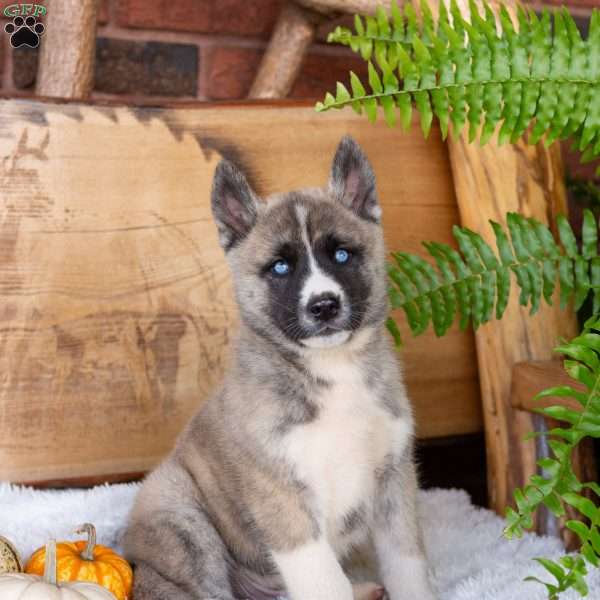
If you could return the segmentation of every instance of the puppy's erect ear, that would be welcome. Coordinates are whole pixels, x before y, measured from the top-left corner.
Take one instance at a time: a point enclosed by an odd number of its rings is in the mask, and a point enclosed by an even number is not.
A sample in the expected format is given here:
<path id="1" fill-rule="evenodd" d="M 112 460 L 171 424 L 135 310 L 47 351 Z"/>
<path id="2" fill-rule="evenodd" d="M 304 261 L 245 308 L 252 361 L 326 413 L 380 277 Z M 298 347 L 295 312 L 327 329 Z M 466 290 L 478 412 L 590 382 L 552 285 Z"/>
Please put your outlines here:
<path id="1" fill-rule="evenodd" d="M 364 219 L 379 223 L 381 215 L 381 210 L 379 206 L 375 184 L 375 177 L 371 165 L 356 141 L 347 135 L 341 141 L 338 147 L 334 158 L 329 186 L 332 193 L 345 206 Z"/>
<path id="2" fill-rule="evenodd" d="M 220 242 L 225 251 L 229 250 L 249 233 L 256 221 L 258 210 L 258 200 L 242 172 L 231 162 L 224 160 L 219 163 L 216 169 L 213 183 L 211 200 L 213 213 L 219 232 Z"/>

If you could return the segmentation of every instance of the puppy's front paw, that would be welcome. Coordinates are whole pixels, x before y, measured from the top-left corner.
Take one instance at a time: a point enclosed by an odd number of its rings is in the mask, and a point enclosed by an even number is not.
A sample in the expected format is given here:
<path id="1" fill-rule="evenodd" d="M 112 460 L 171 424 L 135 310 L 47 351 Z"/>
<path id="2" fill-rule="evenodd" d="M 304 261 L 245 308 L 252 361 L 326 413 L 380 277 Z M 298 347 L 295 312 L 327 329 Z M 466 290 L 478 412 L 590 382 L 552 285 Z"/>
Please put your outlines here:
<path id="1" fill-rule="evenodd" d="M 385 590 L 381 585 L 373 583 L 361 583 L 353 585 L 353 596 L 354 600 L 383 600 L 386 595 Z"/>

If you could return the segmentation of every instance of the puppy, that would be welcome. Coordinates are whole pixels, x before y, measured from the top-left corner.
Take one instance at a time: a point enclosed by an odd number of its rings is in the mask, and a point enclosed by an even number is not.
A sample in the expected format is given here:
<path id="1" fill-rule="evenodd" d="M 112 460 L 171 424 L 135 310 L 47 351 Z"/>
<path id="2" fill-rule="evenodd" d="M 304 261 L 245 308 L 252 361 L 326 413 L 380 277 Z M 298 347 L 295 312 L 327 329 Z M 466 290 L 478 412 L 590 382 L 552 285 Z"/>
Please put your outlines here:
<path id="1" fill-rule="evenodd" d="M 172 454 L 146 479 L 135 504 L 124 540 L 127 557 L 135 564 L 134 600 L 261 600 L 284 597 L 294 600 L 375 600 L 383 596 L 383 586 L 390 600 L 433 600 L 415 509 L 417 484 L 412 456 L 413 418 L 390 339 L 384 325 L 388 310 L 384 243 L 373 171 L 357 143 L 344 137 L 337 150 L 327 188 L 301 190 L 260 201 L 241 172 L 228 161 L 218 164 L 212 192 L 212 207 L 220 239 L 232 271 L 241 324 L 231 369 L 220 388 L 198 411 L 180 437 Z M 374 549 L 381 583 L 353 586 L 341 565 L 353 549 L 369 541 Z"/>

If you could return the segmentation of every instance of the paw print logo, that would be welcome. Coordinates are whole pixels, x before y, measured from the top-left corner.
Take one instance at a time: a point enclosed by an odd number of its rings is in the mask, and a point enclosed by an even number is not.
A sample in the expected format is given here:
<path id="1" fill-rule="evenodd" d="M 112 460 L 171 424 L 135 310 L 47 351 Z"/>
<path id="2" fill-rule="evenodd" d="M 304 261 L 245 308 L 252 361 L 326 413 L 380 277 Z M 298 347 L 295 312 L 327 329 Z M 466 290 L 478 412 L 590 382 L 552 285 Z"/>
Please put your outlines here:
<path id="1" fill-rule="evenodd" d="M 45 26 L 34 17 L 29 15 L 26 19 L 20 16 L 16 16 L 12 22 L 6 24 L 5 29 L 6 33 L 11 35 L 10 40 L 11 44 L 14 48 L 18 48 L 22 46 L 29 46 L 31 49 L 39 47 L 40 37 L 45 32 Z"/>

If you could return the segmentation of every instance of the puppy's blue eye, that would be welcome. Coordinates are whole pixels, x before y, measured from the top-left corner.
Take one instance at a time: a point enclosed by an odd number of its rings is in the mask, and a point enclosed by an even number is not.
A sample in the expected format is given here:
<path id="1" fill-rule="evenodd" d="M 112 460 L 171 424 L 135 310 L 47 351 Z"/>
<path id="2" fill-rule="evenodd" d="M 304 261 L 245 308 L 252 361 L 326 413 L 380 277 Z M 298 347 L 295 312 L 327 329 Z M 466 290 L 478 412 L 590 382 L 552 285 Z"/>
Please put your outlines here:
<path id="1" fill-rule="evenodd" d="M 288 262 L 280 259 L 274 263 L 271 269 L 274 274 L 279 276 L 283 276 L 287 275 L 290 271 L 290 266 Z"/>
<path id="2" fill-rule="evenodd" d="M 337 249 L 334 256 L 335 260 L 338 264 L 344 264 L 348 262 L 350 258 L 350 253 L 346 250 L 342 248 L 338 248 L 340 249 Z"/>

